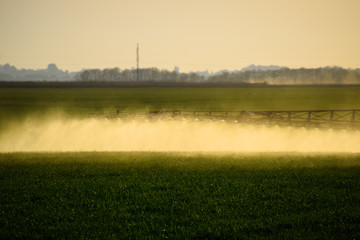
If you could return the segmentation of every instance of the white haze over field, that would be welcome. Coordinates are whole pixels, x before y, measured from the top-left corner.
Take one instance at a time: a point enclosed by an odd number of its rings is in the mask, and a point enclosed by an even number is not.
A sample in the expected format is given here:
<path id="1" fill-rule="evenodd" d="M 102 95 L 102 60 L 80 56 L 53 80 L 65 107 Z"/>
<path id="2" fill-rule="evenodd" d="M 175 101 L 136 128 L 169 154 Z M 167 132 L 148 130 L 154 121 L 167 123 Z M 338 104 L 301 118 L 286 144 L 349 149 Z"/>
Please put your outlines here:
<path id="1" fill-rule="evenodd" d="M 152 121 L 140 120 L 132 120 L 126 121 L 122 120 L 92 119 L 67 119 L 63 117 L 49 117 L 45 119 L 30 118 L 20 123 L 13 123 L 0 132 L 0 152 L 35 151 L 145 151 L 216 152 L 226 151 L 231 152 L 352 152 L 360 152 L 360 132 L 349 130 L 324 130 L 286 127 L 242 125 L 238 123 L 215 122 L 207 121 L 156 120 Z"/>

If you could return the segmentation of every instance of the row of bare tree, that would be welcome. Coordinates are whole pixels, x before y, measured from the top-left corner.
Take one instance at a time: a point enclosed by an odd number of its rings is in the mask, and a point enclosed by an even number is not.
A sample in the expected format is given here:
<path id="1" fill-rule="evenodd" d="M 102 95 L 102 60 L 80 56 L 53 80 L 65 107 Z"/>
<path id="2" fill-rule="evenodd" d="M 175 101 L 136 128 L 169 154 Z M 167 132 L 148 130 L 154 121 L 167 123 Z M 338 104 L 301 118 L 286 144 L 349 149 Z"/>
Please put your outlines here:
<path id="1" fill-rule="evenodd" d="M 101 82 L 105 81 L 110 82 L 178 82 L 197 83 L 202 82 L 225 83 L 255 83 L 278 84 L 360 84 L 360 71 L 340 68 L 324 68 L 308 69 L 304 68 L 298 69 L 293 69 L 285 68 L 277 70 L 260 70 L 229 72 L 225 72 L 215 75 L 211 75 L 207 77 L 196 73 L 179 73 L 174 71 L 162 70 L 155 68 L 147 68 L 139 69 L 138 73 L 136 69 L 129 69 L 121 70 L 117 68 L 103 70 L 97 69 L 86 70 L 80 73 L 76 76 L 76 80 L 90 82 Z"/>

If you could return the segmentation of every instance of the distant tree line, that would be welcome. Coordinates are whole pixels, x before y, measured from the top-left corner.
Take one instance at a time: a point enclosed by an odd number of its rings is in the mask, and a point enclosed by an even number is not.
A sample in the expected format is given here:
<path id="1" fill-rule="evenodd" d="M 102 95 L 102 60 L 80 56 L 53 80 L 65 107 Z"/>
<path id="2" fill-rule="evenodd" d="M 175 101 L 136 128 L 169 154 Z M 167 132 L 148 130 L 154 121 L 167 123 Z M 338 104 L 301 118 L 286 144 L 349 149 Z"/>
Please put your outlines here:
<path id="1" fill-rule="evenodd" d="M 242 83 L 247 84 L 252 83 L 257 84 L 261 83 L 268 84 L 360 84 L 360 70 L 352 70 L 335 67 L 331 68 L 328 67 L 324 68 L 306 69 L 308 68 L 294 69 L 284 68 L 276 70 L 257 70 L 230 72 L 223 72 L 217 75 L 213 75 L 206 77 L 196 73 L 180 73 L 175 71 L 161 70 L 154 68 L 147 68 L 139 69 L 139 82 L 174 82 L 197 83 L 207 82 L 218 83 Z M 117 68 L 103 70 L 97 69 L 89 69 L 77 74 L 76 80 L 88 82 L 137 82 L 137 69 L 129 69 L 121 70 Z"/>
<path id="2" fill-rule="evenodd" d="M 138 80 L 140 82 L 148 81 L 155 82 L 200 82 L 205 80 L 205 77 L 194 73 L 180 73 L 173 71 L 164 70 L 160 70 L 156 68 L 145 68 L 139 69 L 139 79 L 137 76 L 137 69 L 129 69 L 121 70 L 118 68 L 113 68 L 111 69 L 106 69 L 102 70 L 98 69 L 94 69 L 86 70 L 80 73 L 76 76 L 76 80 L 96 82 L 100 81 L 123 82 L 134 82 Z"/>
<path id="3" fill-rule="evenodd" d="M 39 69 L 35 70 L 31 69 L 17 69 L 16 67 L 9 64 L 0 65 L 0 81 L 72 81 L 77 73 L 73 72 L 63 71 L 57 68 L 56 64 L 49 64 L 46 69 Z"/>
<path id="4" fill-rule="evenodd" d="M 234 83 L 238 82 L 249 83 L 256 83 L 279 84 L 360 84 L 360 70 L 351 70 L 340 68 L 325 68 L 305 69 L 307 68 L 295 69 L 284 68 L 278 70 L 256 71 L 258 70 L 233 73 L 224 72 L 220 75 L 210 77 L 208 80 L 218 82 L 222 81 Z"/>
<path id="5" fill-rule="evenodd" d="M 360 84 L 360 69 L 346 69 L 339 67 L 311 68 L 290 69 L 290 68 L 278 66 L 272 66 L 251 65 L 240 70 L 230 71 L 224 70 L 214 73 L 210 73 L 207 71 L 202 72 L 180 73 L 176 67 L 174 71 L 162 70 L 155 68 L 143 68 L 139 69 L 139 76 L 137 77 L 137 69 L 121 69 L 117 68 L 97 69 L 90 69 L 79 72 L 73 72 L 63 71 L 57 68 L 56 64 L 49 64 L 46 69 L 19 69 L 8 64 L 0 65 L 0 81 L 74 81 L 95 83 L 114 82 L 128 84 L 133 84 L 137 82 L 151 84 L 151 83 L 168 84 L 178 83 L 183 84 L 204 83 L 212 85 L 223 84 L 272 84 L 276 85 L 293 84 Z"/>

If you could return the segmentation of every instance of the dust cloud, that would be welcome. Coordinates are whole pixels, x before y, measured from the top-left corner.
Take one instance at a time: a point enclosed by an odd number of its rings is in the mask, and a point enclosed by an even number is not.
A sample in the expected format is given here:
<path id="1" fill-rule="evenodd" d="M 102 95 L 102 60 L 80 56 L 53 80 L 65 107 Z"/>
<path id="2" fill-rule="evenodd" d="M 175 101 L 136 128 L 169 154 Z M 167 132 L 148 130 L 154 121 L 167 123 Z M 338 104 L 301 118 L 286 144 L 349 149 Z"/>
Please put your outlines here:
<path id="1" fill-rule="evenodd" d="M 133 120 L 81 119 L 69 119 L 62 117 L 57 116 L 44 119 L 29 118 L 21 123 L 13 123 L 0 132 L 0 152 L 37 151 L 145 151 L 216 152 L 226 151 L 231 152 L 360 152 L 360 132 L 351 130 L 327 130 L 269 126 L 242 125 L 238 123 L 180 120 L 156 120 L 150 121 L 144 120 Z"/>

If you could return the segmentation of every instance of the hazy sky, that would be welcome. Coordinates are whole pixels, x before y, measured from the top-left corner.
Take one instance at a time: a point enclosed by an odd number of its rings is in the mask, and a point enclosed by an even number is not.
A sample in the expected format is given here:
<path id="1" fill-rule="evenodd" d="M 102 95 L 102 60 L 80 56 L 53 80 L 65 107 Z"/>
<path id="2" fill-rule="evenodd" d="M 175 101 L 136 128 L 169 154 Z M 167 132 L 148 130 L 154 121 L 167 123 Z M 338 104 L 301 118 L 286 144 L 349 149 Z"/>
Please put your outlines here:
<path id="1" fill-rule="evenodd" d="M 79 70 L 86 68 L 107 68 L 118 67 L 122 69 L 136 67 L 136 43 L 140 43 L 140 67 L 155 67 L 172 70 L 175 65 L 180 67 L 180 71 L 204 70 L 215 71 L 222 69 L 239 69 L 251 64 L 288 66 L 293 68 L 304 67 L 318 67 L 332 65 L 355 68 L 360 68 L 360 0 L 354 0 L 175 0 L 18 0 L 0 0 L 0 64 L 9 63 L 19 68 L 46 68 L 48 63 L 56 63 L 60 69 Z"/>

